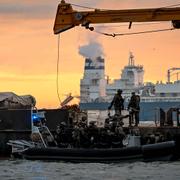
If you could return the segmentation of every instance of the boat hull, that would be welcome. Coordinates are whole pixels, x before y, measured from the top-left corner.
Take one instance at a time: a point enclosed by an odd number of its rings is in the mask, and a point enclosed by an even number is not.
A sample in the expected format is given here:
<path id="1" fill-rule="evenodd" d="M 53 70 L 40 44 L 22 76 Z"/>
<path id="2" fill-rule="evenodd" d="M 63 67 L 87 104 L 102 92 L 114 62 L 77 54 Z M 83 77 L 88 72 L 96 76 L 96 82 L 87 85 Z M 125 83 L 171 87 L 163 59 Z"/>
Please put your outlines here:
<path id="1" fill-rule="evenodd" d="M 133 147 L 116 148 L 102 149 L 91 149 L 63 148 L 54 147 L 42 148 L 30 148 L 26 150 L 22 153 L 23 158 L 33 160 L 59 160 L 63 161 L 80 162 L 109 162 L 130 161 L 134 161 L 139 160 L 146 161 L 173 160 L 175 159 L 175 152 L 176 150 L 174 141 L 168 141 L 170 142 L 166 142 L 148 145 Z"/>

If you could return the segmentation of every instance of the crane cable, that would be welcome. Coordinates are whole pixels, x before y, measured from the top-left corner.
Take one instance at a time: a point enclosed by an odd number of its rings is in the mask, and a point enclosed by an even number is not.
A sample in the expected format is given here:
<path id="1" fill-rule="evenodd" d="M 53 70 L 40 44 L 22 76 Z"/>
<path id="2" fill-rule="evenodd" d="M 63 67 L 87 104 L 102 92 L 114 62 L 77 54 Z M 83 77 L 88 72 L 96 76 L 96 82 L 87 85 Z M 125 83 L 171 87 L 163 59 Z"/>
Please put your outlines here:
<path id="1" fill-rule="evenodd" d="M 180 6 L 180 2 L 179 4 L 174 4 L 162 7 L 160 8 L 167 8 L 172 7 L 176 7 Z"/>
<path id="2" fill-rule="evenodd" d="M 58 34 L 58 45 L 57 58 L 57 67 L 56 71 L 57 69 L 56 76 L 56 87 L 58 99 L 60 104 L 61 104 L 61 100 L 59 92 L 59 59 L 60 51 L 59 53 L 60 43 L 60 34 Z"/>
<path id="3" fill-rule="evenodd" d="M 71 5 L 82 8 L 89 9 L 93 9 L 94 10 L 98 8 L 96 8 L 90 7 L 77 4 L 71 3 L 70 2 Z"/>
<path id="4" fill-rule="evenodd" d="M 127 24 L 112 25 L 105 25 L 105 23 L 102 24 L 104 25 L 95 25 L 95 27 L 102 28 L 108 28 L 106 27 L 111 28 L 115 28 L 127 26 Z M 136 22 L 138 23 L 133 23 L 133 26 L 141 26 L 150 25 L 154 25 L 158 24 L 167 23 L 167 22 L 160 21 L 162 22 L 152 22 L 140 23 Z"/>
<path id="5" fill-rule="evenodd" d="M 108 11 L 112 9 L 105 9 L 99 8 L 101 9 L 92 7 L 84 6 L 79 4 L 69 3 L 73 6 L 74 6 L 86 9 L 89 9 L 98 10 L 96 9 L 104 11 L 107 10 Z M 180 3 L 176 4 L 175 4 L 164 6 L 163 6 L 156 9 L 167 8 L 172 7 L 176 7 L 180 6 Z"/>
<path id="6" fill-rule="evenodd" d="M 152 33 L 166 31 L 171 31 L 176 29 L 174 28 L 170 28 L 166 29 L 159 29 L 155 30 L 143 31 L 128 33 L 106 33 L 94 30 L 93 32 L 95 32 L 99 34 L 106 35 L 104 36 L 109 36 L 113 37 L 120 36 L 135 35 L 148 33 Z"/>

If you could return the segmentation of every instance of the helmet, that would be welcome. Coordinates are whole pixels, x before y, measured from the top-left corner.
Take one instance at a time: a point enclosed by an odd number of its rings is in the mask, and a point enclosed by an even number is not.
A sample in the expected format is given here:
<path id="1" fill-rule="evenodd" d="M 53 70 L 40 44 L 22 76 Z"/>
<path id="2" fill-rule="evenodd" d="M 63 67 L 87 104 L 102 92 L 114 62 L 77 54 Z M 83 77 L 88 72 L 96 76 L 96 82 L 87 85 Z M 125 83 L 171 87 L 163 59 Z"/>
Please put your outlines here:
<path id="1" fill-rule="evenodd" d="M 64 121 L 59 124 L 62 126 L 66 126 L 66 123 Z"/>
<path id="2" fill-rule="evenodd" d="M 122 93 L 122 91 L 123 90 L 119 89 L 118 88 L 117 93 Z"/>

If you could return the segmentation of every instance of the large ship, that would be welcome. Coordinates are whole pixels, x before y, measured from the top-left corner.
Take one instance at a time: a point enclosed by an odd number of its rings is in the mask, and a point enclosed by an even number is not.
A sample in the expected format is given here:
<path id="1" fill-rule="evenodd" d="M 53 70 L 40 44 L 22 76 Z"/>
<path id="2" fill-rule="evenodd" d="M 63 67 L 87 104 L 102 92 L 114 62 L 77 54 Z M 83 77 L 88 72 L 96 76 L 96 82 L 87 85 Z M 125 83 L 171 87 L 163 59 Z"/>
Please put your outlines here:
<path id="1" fill-rule="evenodd" d="M 99 56 L 95 59 L 86 58 L 85 63 L 84 73 L 83 77 L 80 82 L 80 108 L 83 110 L 107 110 L 109 105 L 118 89 L 123 89 L 123 96 L 125 100 L 125 107 L 127 107 L 128 102 L 130 98 L 132 92 L 134 92 L 139 95 L 140 95 L 141 99 L 140 105 L 141 109 L 140 114 L 140 120 L 148 121 L 154 120 L 156 115 L 160 108 L 165 111 L 170 108 L 176 107 L 180 107 L 180 82 L 177 75 L 177 80 L 173 82 L 170 81 L 170 70 L 180 70 L 180 68 L 172 68 L 168 70 L 168 83 L 158 82 L 155 84 L 151 82 L 144 83 L 144 69 L 142 65 L 136 65 L 134 57 L 131 51 L 130 53 L 128 63 L 123 69 L 121 75 L 120 79 L 116 79 L 110 83 L 108 78 L 105 75 L 105 60 Z"/>

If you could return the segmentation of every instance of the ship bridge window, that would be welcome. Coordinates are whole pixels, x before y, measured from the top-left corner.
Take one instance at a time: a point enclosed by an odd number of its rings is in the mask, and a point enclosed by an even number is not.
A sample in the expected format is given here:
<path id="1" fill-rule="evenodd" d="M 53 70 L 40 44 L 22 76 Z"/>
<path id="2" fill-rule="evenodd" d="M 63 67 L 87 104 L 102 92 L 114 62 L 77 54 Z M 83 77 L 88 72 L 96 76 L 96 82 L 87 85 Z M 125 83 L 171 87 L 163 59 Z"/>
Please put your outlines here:
<path id="1" fill-rule="evenodd" d="M 160 93 L 161 98 L 162 97 L 165 97 L 165 93 Z"/>
<path id="2" fill-rule="evenodd" d="M 134 72 L 132 71 L 128 71 L 127 74 L 128 78 L 133 79 L 134 79 Z"/>
<path id="3" fill-rule="evenodd" d="M 98 79 L 92 79 L 92 85 L 95 85 L 93 86 L 98 85 Z"/>
<path id="4" fill-rule="evenodd" d="M 178 95 L 178 93 L 173 93 L 172 95 L 173 97 L 177 97 Z"/>

